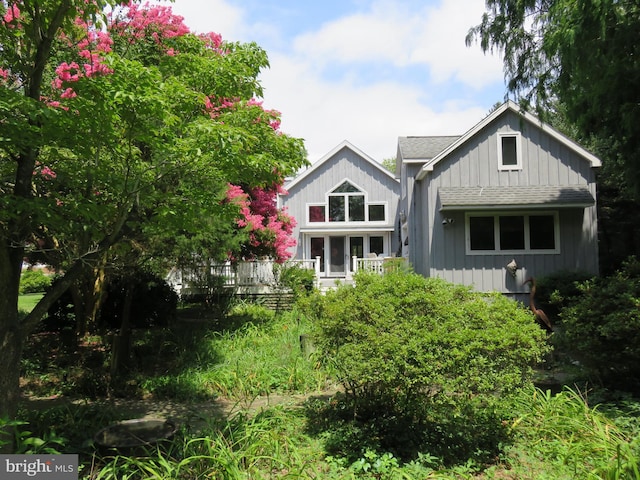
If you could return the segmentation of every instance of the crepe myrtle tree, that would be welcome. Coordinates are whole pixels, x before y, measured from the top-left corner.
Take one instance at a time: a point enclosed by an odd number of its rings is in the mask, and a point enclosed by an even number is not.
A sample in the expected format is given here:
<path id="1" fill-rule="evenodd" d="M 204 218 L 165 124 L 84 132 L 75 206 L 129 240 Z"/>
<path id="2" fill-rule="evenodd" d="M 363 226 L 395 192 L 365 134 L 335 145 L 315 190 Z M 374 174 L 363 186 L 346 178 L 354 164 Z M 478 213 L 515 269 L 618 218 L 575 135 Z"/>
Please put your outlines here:
<path id="1" fill-rule="evenodd" d="M 296 242 L 292 235 L 292 231 L 296 224 L 295 219 L 288 214 L 286 209 L 277 207 L 276 196 L 284 191 L 281 185 L 275 184 L 268 188 L 257 187 L 249 189 L 248 194 L 239 186 L 229 185 L 227 192 L 227 200 L 240 208 L 240 216 L 236 222 L 237 228 L 248 236 L 247 240 L 240 245 L 237 252 L 230 252 L 231 259 L 238 259 L 251 260 L 262 257 L 272 258 L 278 263 L 283 263 L 291 257 L 290 247 L 295 246 Z"/>
<path id="2" fill-rule="evenodd" d="M 168 238 L 194 239 L 222 233 L 221 222 L 234 231 L 241 206 L 226 200 L 229 183 L 250 189 L 272 188 L 307 162 L 303 142 L 279 131 L 279 112 L 264 109 L 257 99 L 263 94 L 257 76 L 268 64 L 266 53 L 256 45 L 225 42 L 218 34 L 194 35 L 168 7 L 111 0 L 0 0 L 0 271 L 0 417 L 14 418 L 18 402 L 20 361 L 23 344 L 48 309 L 65 290 L 84 277 L 95 280 L 96 271 L 117 260 L 123 248 L 161 243 Z M 63 275 L 26 317 L 19 318 L 17 305 L 22 259 L 38 255 L 59 269 Z M 211 255 L 227 245 L 226 241 L 209 241 Z"/>

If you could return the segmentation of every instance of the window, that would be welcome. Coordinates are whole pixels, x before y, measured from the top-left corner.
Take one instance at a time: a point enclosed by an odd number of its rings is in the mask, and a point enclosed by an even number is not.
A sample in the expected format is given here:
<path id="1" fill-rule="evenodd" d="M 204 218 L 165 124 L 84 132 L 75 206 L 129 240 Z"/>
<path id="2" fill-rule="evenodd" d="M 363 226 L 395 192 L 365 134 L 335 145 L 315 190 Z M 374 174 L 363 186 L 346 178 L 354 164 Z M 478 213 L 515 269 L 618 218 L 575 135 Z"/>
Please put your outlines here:
<path id="1" fill-rule="evenodd" d="M 339 222 L 363 222 L 367 221 L 378 222 L 384 222 L 386 219 L 386 204 L 368 204 L 366 201 L 365 193 L 348 181 L 344 181 L 339 186 L 329 193 L 326 204 L 312 204 L 307 207 L 308 220 L 310 223 Z"/>
<path id="2" fill-rule="evenodd" d="M 309 218 L 309 222 L 326 222 L 325 205 L 310 205 L 308 210 Z"/>
<path id="3" fill-rule="evenodd" d="M 369 239 L 369 249 L 370 253 L 374 253 L 378 255 L 383 254 L 384 250 L 384 238 L 381 236 L 370 236 Z"/>
<path id="4" fill-rule="evenodd" d="M 345 196 L 330 196 L 329 199 L 329 222 L 344 222 L 346 217 L 345 216 Z"/>
<path id="5" fill-rule="evenodd" d="M 467 254 L 477 254 L 489 252 L 525 252 L 548 253 L 559 253 L 559 229 L 558 216 L 556 212 L 529 214 L 504 213 L 496 214 L 467 214 Z"/>
<path id="6" fill-rule="evenodd" d="M 380 204 L 370 204 L 368 207 L 369 221 L 385 221 L 385 206 Z"/>
<path id="7" fill-rule="evenodd" d="M 498 148 L 499 170 L 515 170 L 522 169 L 522 163 L 520 141 L 520 135 L 517 133 L 506 133 L 502 134 L 498 134 Z"/>

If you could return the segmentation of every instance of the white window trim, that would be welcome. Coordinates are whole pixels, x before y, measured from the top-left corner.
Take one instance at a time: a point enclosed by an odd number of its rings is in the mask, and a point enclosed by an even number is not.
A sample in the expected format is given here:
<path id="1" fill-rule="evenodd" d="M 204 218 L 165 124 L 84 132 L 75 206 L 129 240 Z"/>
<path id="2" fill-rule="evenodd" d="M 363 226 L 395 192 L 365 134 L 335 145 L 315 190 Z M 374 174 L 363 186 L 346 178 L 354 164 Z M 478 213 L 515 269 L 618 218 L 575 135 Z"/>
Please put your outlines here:
<path id="1" fill-rule="evenodd" d="M 326 222 L 327 214 L 327 203 L 307 203 L 305 208 L 306 224 L 309 225 L 323 225 L 330 222 Z M 323 222 L 311 222 L 310 217 L 309 211 L 311 206 L 323 207 L 324 211 L 324 215 L 325 221 Z"/>
<path id="2" fill-rule="evenodd" d="M 497 138 L 498 169 L 501 171 L 505 171 L 522 170 L 523 167 L 521 139 L 521 135 L 520 132 L 501 132 L 503 133 L 498 133 Z M 504 165 L 502 155 L 502 139 L 506 137 L 515 137 L 516 141 L 516 158 L 517 162 L 516 165 Z"/>
<path id="3" fill-rule="evenodd" d="M 306 203 L 305 210 L 306 225 L 325 226 L 334 226 L 338 225 L 349 226 L 362 226 L 363 224 L 382 225 L 387 225 L 389 221 L 389 202 L 384 200 L 382 201 L 370 201 L 368 192 L 348 178 L 344 178 L 325 194 L 325 202 L 312 202 Z M 364 221 L 351 221 L 347 220 L 348 216 L 348 196 L 364 196 L 364 210 L 365 217 Z M 344 197 L 346 201 L 345 204 L 345 221 L 339 222 L 331 222 L 328 217 L 329 213 L 328 207 L 330 197 Z M 325 222 L 310 222 L 309 208 L 312 206 L 324 207 L 325 215 Z M 382 205 L 384 209 L 384 220 L 372 221 L 369 218 L 369 205 Z M 334 190 L 345 182 L 348 182 L 359 190 L 358 192 L 333 193 Z"/>
<path id="4" fill-rule="evenodd" d="M 369 202 L 365 197 L 365 222 L 376 225 L 382 225 L 387 224 L 388 212 L 388 202 L 384 201 L 376 202 Z M 373 221 L 369 219 L 369 207 L 373 205 L 381 205 L 384 210 L 384 220 L 379 220 Z"/>
<path id="5" fill-rule="evenodd" d="M 559 212 L 557 211 L 544 211 L 540 212 L 524 211 L 500 211 L 498 212 L 467 212 L 465 215 L 465 241 L 466 255 L 484 255 L 491 254 L 495 255 L 536 254 L 561 254 Z M 500 238 L 500 227 L 497 218 L 503 216 L 525 216 L 524 229 L 525 248 L 521 250 L 502 250 L 499 248 Z M 554 237 L 555 249 L 530 249 L 530 231 L 528 216 L 542 216 L 544 215 L 553 216 L 554 220 Z M 492 250 L 471 250 L 470 217 L 482 217 L 494 217 L 494 236 L 496 249 Z"/>

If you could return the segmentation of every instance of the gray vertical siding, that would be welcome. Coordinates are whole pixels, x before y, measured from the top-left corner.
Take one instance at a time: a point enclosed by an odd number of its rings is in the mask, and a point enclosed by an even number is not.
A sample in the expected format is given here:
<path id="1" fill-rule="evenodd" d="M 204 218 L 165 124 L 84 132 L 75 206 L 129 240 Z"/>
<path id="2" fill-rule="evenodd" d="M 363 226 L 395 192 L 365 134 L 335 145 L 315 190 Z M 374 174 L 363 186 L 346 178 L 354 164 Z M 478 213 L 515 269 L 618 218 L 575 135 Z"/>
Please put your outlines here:
<path id="1" fill-rule="evenodd" d="M 529 276 L 543 276 L 559 270 L 584 270 L 595 274 L 598 269 L 596 207 L 578 208 L 549 208 L 559 212 L 560 254 L 466 255 L 465 236 L 465 212 L 439 212 L 438 187 L 545 185 L 577 185 L 588 186 L 593 197 L 596 198 L 594 173 L 591 164 L 570 148 L 512 112 L 507 111 L 446 158 L 440 161 L 424 179 L 417 183 L 415 198 L 419 199 L 424 240 L 423 253 L 412 255 L 416 270 L 424 274 L 440 277 L 452 282 L 470 285 L 481 291 L 497 291 L 513 294 L 529 291 L 521 283 Z M 521 131 L 523 170 L 501 172 L 498 167 L 498 132 Z M 514 280 L 504 268 L 514 257 L 521 268 Z M 442 224 L 443 217 L 453 218 L 454 224 Z"/>
<path id="2" fill-rule="evenodd" d="M 294 258 L 302 258 L 303 246 L 300 230 L 309 226 L 307 222 L 307 205 L 325 202 L 327 193 L 336 187 L 344 180 L 348 180 L 366 192 L 366 202 L 371 203 L 385 203 L 387 215 L 385 225 L 397 230 L 398 209 L 400 194 L 400 185 L 398 180 L 393 178 L 393 174 L 387 175 L 378 168 L 349 148 L 343 147 L 333 155 L 325 160 L 319 165 L 312 166 L 313 171 L 292 187 L 284 186 L 288 193 L 280 198 L 281 205 L 287 208 L 289 214 L 295 218 L 297 223 L 294 234 L 298 244 L 294 249 Z M 399 245 L 397 233 L 392 233 L 391 238 L 390 253 L 397 251 Z M 334 223 L 333 228 L 340 226 Z"/>

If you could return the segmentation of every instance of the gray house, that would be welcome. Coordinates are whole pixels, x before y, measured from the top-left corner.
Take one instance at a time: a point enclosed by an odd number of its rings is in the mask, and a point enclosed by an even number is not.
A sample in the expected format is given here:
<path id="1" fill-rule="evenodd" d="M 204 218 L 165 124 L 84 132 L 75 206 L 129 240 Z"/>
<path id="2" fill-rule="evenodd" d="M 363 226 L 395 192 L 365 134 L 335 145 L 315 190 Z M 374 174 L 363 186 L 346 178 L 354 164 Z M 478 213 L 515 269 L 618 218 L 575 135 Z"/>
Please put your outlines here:
<path id="1" fill-rule="evenodd" d="M 471 286 L 480 291 L 498 291 L 519 299 L 529 290 L 523 283 L 529 276 L 540 277 L 562 270 L 579 270 L 597 274 L 598 263 L 595 168 L 600 166 L 600 160 L 580 146 L 511 102 L 506 102 L 461 136 L 401 137 L 398 142 L 395 175 L 346 141 L 284 186 L 289 193 L 279 199 L 298 222 L 295 232 L 298 243 L 293 258 L 302 261 L 315 260 L 317 275 L 325 279 L 347 278 L 358 268 L 377 269 L 383 257 L 401 256 L 407 259 L 417 273 Z"/>
<path id="2" fill-rule="evenodd" d="M 279 196 L 279 201 L 297 221 L 294 233 L 297 242 L 292 259 L 315 261 L 318 277 L 331 281 L 348 278 L 358 268 L 376 267 L 381 258 L 393 256 L 399 249 L 397 218 L 400 185 L 398 179 L 379 163 L 345 140 L 306 170 L 284 185 L 287 194 Z"/>
<path id="3" fill-rule="evenodd" d="M 401 137 L 398 143 L 397 170 L 401 183 L 400 215 L 401 221 L 402 255 L 409 259 L 415 271 L 426 276 L 437 276 L 455 283 L 469 285 L 480 291 L 497 291 L 517 297 L 529 289 L 522 284 L 529 276 L 544 276 L 559 270 L 581 270 L 597 274 L 598 264 L 595 168 L 601 164 L 598 158 L 529 113 L 523 111 L 513 102 L 508 101 L 460 137 Z"/>

